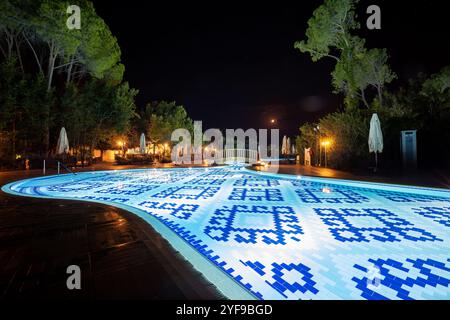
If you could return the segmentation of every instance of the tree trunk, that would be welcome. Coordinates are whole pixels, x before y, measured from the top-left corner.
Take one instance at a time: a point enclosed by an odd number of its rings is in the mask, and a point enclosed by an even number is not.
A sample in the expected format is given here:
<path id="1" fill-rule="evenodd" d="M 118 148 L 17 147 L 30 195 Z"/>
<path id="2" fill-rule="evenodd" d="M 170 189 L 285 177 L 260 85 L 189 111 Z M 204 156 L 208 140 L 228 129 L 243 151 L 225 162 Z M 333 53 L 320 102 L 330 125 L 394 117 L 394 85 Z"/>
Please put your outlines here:
<path id="1" fill-rule="evenodd" d="M 380 85 L 378 85 L 377 88 L 378 97 L 380 106 L 381 108 L 383 103 L 382 96 L 382 89 Z"/>
<path id="2" fill-rule="evenodd" d="M 369 109 L 369 105 L 365 97 L 365 93 L 363 89 L 360 89 L 361 93 L 361 97 L 363 102 L 368 109 Z"/>
<path id="3" fill-rule="evenodd" d="M 7 50 L 8 59 L 10 59 L 11 58 L 14 44 L 14 39 L 11 33 L 12 32 L 6 31 Z"/>
<path id="4" fill-rule="evenodd" d="M 67 72 L 66 85 L 67 87 L 70 82 L 71 80 L 71 75 L 73 67 L 74 61 L 74 56 L 72 56 L 71 59 Z"/>
<path id="5" fill-rule="evenodd" d="M 16 46 L 16 50 L 18 58 L 19 63 L 21 68 L 22 73 L 25 73 L 22 59 L 18 43 L 17 39 L 15 42 Z"/>
<path id="6" fill-rule="evenodd" d="M 49 92 L 51 88 L 51 85 L 54 71 L 55 67 L 55 63 L 57 58 L 57 54 L 54 42 L 52 41 L 50 45 L 49 59 L 48 64 L 47 78 L 48 78 L 47 92 Z"/>
<path id="7" fill-rule="evenodd" d="M 14 117 L 12 125 L 12 159 L 15 164 L 16 150 L 16 126 L 15 115 L 14 113 Z"/>
<path id="8" fill-rule="evenodd" d="M 53 76 L 54 68 L 56 57 L 51 57 L 49 63 L 48 76 L 48 80 L 47 91 L 48 93 L 51 89 L 51 85 Z"/>
<path id="9" fill-rule="evenodd" d="M 5 50 L 1 45 L 0 43 L 0 51 L 3 55 L 6 59 L 7 57 L 7 55 Z"/>
<path id="10" fill-rule="evenodd" d="M 52 42 L 50 46 L 50 50 L 47 77 L 48 77 L 47 92 L 50 92 L 51 88 L 51 86 L 54 70 L 55 63 L 57 56 L 55 52 L 55 46 L 53 42 Z M 44 144 L 44 151 L 47 158 L 49 151 L 50 121 L 50 106 L 47 106 L 47 109 L 45 117 L 45 123 Z"/>
<path id="11" fill-rule="evenodd" d="M 39 71 L 41 74 L 43 73 L 42 66 L 40 59 L 38 57 L 36 52 L 34 48 L 26 36 L 25 34 L 24 37 L 24 38 L 26 42 L 27 42 L 31 49 L 34 56 L 39 69 Z"/>

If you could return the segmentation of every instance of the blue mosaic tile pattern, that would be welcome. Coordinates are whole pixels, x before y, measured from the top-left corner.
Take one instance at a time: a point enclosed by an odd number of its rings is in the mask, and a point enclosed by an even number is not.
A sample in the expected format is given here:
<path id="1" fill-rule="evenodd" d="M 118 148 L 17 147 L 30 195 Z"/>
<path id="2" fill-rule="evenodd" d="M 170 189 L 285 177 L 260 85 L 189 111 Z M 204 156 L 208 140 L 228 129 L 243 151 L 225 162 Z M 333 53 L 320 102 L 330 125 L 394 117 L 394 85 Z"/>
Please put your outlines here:
<path id="1" fill-rule="evenodd" d="M 158 193 L 151 195 L 155 198 L 172 199 L 181 199 L 192 200 L 207 199 L 212 197 L 218 192 L 219 188 L 215 187 L 191 186 L 183 186 L 179 187 L 170 187 Z"/>
<path id="2" fill-rule="evenodd" d="M 356 209 L 347 208 L 343 209 L 314 209 L 322 219 L 325 225 L 329 226 L 329 230 L 336 240 L 343 242 L 351 241 L 362 242 L 370 242 L 374 240 L 384 242 L 392 242 L 405 240 L 414 241 L 443 241 L 432 234 L 422 229 L 416 227 L 411 223 L 406 220 L 400 218 L 390 211 L 386 209 L 377 208 L 365 209 Z"/>
<path id="3" fill-rule="evenodd" d="M 416 288 L 440 288 L 445 290 L 450 284 L 450 258 L 445 261 L 439 261 L 431 259 L 408 259 L 404 260 L 384 259 L 368 259 L 369 267 L 355 263 L 354 268 L 362 271 L 367 275 L 362 277 L 352 277 L 360 291 L 363 298 L 370 299 L 376 299 L 380 300 L 395 299 L 412 300 L 414 293 L 411 289 Z"/>
<path id="4" fill-rule="evenodd" d="M 164 203 L 157 202 L 151 201 L 145 201 L 139 204 L 139 207 L 146 208 L 142 210 L 155 214 L 159 211 L 164 211 L 170 214 L 171 216 L 186 220 L 190 218 L 193 213 L 199 208 L 199 205 L 191 204 Z"/>
<path id="5" fill-rule="evenodd" d="M 317 188 L 304 188 L 295 190 L 300 200 L 305 203 L 346 203 L 353 204 L 360 203 L 369 202 L 368 198 L 354 191 L 349 190 L 331 189 L 325 187 L 321 189 Z"/>
<path id="6" fill-rule="evenodd" d="M 286 244 L 287 237 L 295 241 L 300 241 L 299 237 L 303 232 L 293 208 L 288 206 L 260 206 L 234 205 L 221 207 L 215 211 L 204 231 L 208 236 L 217 241 L 231 242 L 231 239 L 239 243 L 252 243 L 256 244 L 260 243 L 269 244 Z"/>
<path id="7" fill-rule="evenodd" d="M 419 202 L 423 203 L 439 201 L 442 202 L 450 202 L 450 199 L 445 198 L 426 195 L 421 195 L 395 192 L 377 191 L 376 190 L 376 194 L 385 198 L 393 202 L 405 203 L 414 202 Z"/>
<path id="8" fill-rule="evenodd" d="M 154 185 L 131 184 L 120 184 L 122 185 L 111 187 L 109 187 L 105 189 L 96 190 L 95 193 L 109 194 L 118 195 L 125 195 L 136 196 L 154 189 L 158 187 Z"/>
<path id="9" fill-rule="evenodd" d="M 84 181 L 74 181 L 76 182 L 62 183 L 64 184 L 50 186 L 48 187 L 48 191 L 60 192 L 65 193 L 81 191 L 85 191 L 92 190 L 104 187 L 110 185 L 105 183 L 100 182 Z"/>
<path id="10" fill-rule="evenodd" d="M 247 170 L 240 166 L 211 168 L 130 170 L 86 173 L 31 179 L 15 183 L 10 187 L 13 191 L 26 195 L 70 198 L 124 205 L 135 208 L 143 218 L 154 217 L 184 240 L 258 299 L 450 299 L 450 192 L 396 187 L 386 188 L 366 183 L 354 184 L 323 179 L 289 177 L 282 175 L 265 175 Z"/>
<path id="11" fill-rule="evenodd" d="M 90 200 L 100 201 L 111 202 L 121 203 L 125 203 L 130 199 L 123 198 L 107 197 L 95 196 L 83 196 L 79 199 Z"/>
<path id="12" fill-rule="evenodd" d="M 279 181 L 275 179 L 252 178 L 251 178 L 246 178 L 242 179 L 238 179 L 234 182 L 234 186 L 239 186 L 258 187 L 270 187 L 277 186 L 279 185 Z"/>
<path id="13" fill-rule="evenodd" d="M 436 222 L 441 224 L 447 227 L 450 227 L 450 207 L 424 207 L 420 208 L 413 208 L 412 211 L 423 216 L 431 219 Z"/>
<path id="14" fill-rule="evenodd" d="M 186 181 L 185 184 L 196 185 L 206 185 L 219 186 L 223 184 L 226 181 L 225 178 L 209 177 L 204 177 L 200 178 L 196 178 L 191 180 Z"/>
<path id="15" fill-rule="evenodd" d="M 228 198 L 229 200 L 248 201 L 284 201 L 280 190 L 272 188 L 233 188 L 232 192 Z"/>
<path id="16" fill-rule="evenodd" d="M 298 264 L 290 263 L 292 264 L 280 263 L 282 264 L 272 263 L 270 273 L 270 280 L 264 280 L 268 284 L 283 296 L 283 297 L 288 298 L 285 292 L 289 292 L 293 293 L 300 292 L 304 294 L 309 291 L 311 293 L 315 295 L 320 291 L 315 288 L 316 282 L 312 279 L 313 275 L 309 272 L 310 268 L 300 263 Z M 249 261 L 246 262 L 240 261 L 246 266 L 250 267 L 263 277 L 266 274 L 264 265 L 257 261 L 253 262 Z M 285 278 L 288 273 L 293 273 L 295 274 L 288 279 Z"/>

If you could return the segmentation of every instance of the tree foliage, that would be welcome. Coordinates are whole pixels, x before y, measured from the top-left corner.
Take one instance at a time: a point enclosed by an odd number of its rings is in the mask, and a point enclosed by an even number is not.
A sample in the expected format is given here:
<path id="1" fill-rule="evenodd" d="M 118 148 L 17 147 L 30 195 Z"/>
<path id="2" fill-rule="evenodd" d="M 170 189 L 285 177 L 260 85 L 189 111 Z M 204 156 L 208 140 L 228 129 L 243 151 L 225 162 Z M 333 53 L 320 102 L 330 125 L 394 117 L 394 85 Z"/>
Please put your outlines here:
<path id="1" fill-rule="evenodd" d="M 1 62 L 0 85 L 0 134 L 7 139 L 12 147 L 4 151 L 14 160 L 16 153 L 22 153 L 48 155 L 56 143 L 56 138 L 62 126 L 66 127 L 73 148 L 84 153 L 89 152 L 99 143 L 109 139 L 115 134 L 125 134 L 129 131 L 130 121 L 135 115 L 134 98 L 138 92 L 122 81 L 125 68 L 120 62 L 121 52 L 117 41 L 102 18 L 98 16 L 92 3 L 86 0 L 77 1 L 82 13 L 82 26 L 81 30 L 67 28 L 67 8 L 73 3 L 63 0 L 1 0 L 0 5 L 0 58 L 5 60 Z"/>
<path id="2" fill-rule="evenodd" d="M 149 137 L 154 143 L 163 142 L 170 142 L 171 135 L 174 130 L 181 128 L 188 129 L 191 133 L 193 130 L 193 122 L 188 116 L 184 107 L 173 102 L 162 101 L 160 102 L 152 102 L 147 104 L 145 112 L 149 118 L 146 119 L 146 131 Z"/>
<path id="3" fill-rule="evenodd" d="M 313 61 L 317 61 L 325 57 L 329 57 L 339 61 L 339 56 L 333 54 L 333 51 L 341 51 L 352 46 L 352 41 L 354 41 L 350 35 L 350 31 L 359 27 L 359 23 L 356 21 L 355 6 L 357 1 L 353 0 L 325 0 L 323 5 L 319 7 L 313 12 L 313 16 L 309 19 L 306 34 L 307 40 L 297 41 L 294 46 L 302 52 L 310 54 Z"/>
<path id="4" fill-rule="evenodd" d="M 447 66 L 437 73 L 433 75 L 423 83 L 420 94 L 427 99 L 428 113 L 432 116 L 440 117 L 444 113 L 448 113 L 450 110 L 450 66 Z"/>
<path id="5" fill-rule="evenodd" d="M 134 98 L 138 92 L 134 89 L 130 89 L 128 83 L 124 83 L 118 86 L 112 86 L 109 84 L 93 80 L 85 84 L 81 89 L 71 85 L 66 92 L 62 99 L 63 116 L 60 120 L 59 127 L 64 126 L 70 134 L 75 146 L 86 146 L 90 151 L 101 141 L 108 141 L 118 135 L 128 132 L 130 121 L 135 115 L 135 109 Z"/>
<path id="6" fill-rule="evenodd" d="M 370 103 L 367 97 L 366 89 L 374 89 L 380 104 L 382 104 L 383 88 L 395 78 L 395 74 L 391 70 L 387 64 L 388 56 L 385 49 L 365 49 L 365 41 L 351 32 L 358 30 L 360 26 L 356 19 L 355 8 L 359 0 L 325 0 L 323 4 L 314 11 L 313 16 L 309 19 L 306 34 L 306 40 L 298 41 L 293 46 L 302 52 L 310 54 L 312 60 L 317 61 L 325 57 L 333 58 L 336 62 L 335 69 L 331 74 L 332 78 L 332 83 L 336 93 L 343 93 L 345 97 L 345 104 L 350 107 L 357 105 L 361 100 L 368 109 Z"/>

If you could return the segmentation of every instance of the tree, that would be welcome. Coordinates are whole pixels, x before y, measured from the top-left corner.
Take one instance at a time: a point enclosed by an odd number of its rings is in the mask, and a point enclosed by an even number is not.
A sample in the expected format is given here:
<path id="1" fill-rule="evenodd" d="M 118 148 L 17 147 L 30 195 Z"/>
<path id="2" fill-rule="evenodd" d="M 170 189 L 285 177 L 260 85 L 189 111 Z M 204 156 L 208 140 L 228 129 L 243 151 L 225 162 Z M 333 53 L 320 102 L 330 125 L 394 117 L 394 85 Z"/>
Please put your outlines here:
<path id="1" fill-rule="evenodd" d="M 116 84 L 120 83 L 123 77 L 124 67 L 120 63 L 121 52 L 117 40 L 112 34 L 104 21 L 96 14 L 93 4 L 86 0 L 81 0 L 77 3 L 83 13 L 83 30 L 72 29 L 66 28 L 67 16 L 66 10 L 71 1 L 52 0 L 3 0 L 0 4 L 0 35 L 4 33 L 6 45 L 0 45 L 0 51 L 9 58 L 15 43 L 20 61 L 19 51 L 21 42 L 25 40 L 32 54 L 40 72 L 46 75 L 48 82 L 47 91 L 51 89 L 55 71 L 59 73 L 66 73 L 66 82 L 72 81 L 75 75 L 79 78 L 87 74 L 99 79 L 110 79 Z M 42 65 L 46 62 L 47 66 Z"/>
<path id="2" fill-rule="evenodd" d="M 81 30 L 67 28 L 66 24 L 68 16 L 66 11 L 71 2 L 63 0 L 0 0 L 0 59 L 5 58 L 5 62 L 0 67 L 0 129 L 3 139 L 8 139 L 8 154 L 12 160 L 16 153 L 39 153 L 46 157 L 62 126 L 66 126 L 71 144 L 84 160 L 93 148 L 110 139 L 117 134 L 127 134 L 130 126 L 130 119 L 135 117 L 135 106 L 134 101 L 137 91 L 122 82 L 125 68 L 120 62 L 121 52 L 117 41 L 102 18 L 98 16 L 92 3 L 87 0 L 78 0 L 77 5 L 81 7 L 83 21 Z M 22 56 L 32 59 L 24 59 L 27 65 L 22 65 Z"/>
<path id="3" fill-rule="evenodd" d="M 367 150 L 367 140 L 369 127 L 368 118 L 365 112 L 361 112 L 356 110 L 348 110 L 348 111 L 332 113 L 319 120 L 320 131 L 323 137 L 332 141 L 328 149 L 328 163 L 332 166 L 339 168 L 357 167 L 367 162 L 362 160 L 367 160 L 368 151 Z"/>
<path id="4" fill-rule="evenodd" d="M 320 140 L 326 139 L 331 141 L 331 144 L 327 147 L 328 151 L 327 156 L 329 160 L 328 163 L 331 167 L 340 168 L 356 167 L 363 163 L 361 160 L 367 158 L 367 148 L 368 122 L 365 109 L 364 111 L 350 109 L 343 112 L 336 112 L 321 118 L 317 124 L 305 123 L 300 128 L 300 133 L 296 140 L 296 146 L 302 156 L 304 148 L 312 148 L 316 158 L 319 157 L 318 151 Z M 318 131 L 314 131 L 318 126 L 320 129 L 320 137 Z"/>
<path id="5" fill-rule="evenodd" d="M 364 54 L 364 44 L 363 40 L 356 42 L 357 38 L 355 38 L 353 47 L 344 49 L 336 65 L 334 70 L 331 74 L 335 93 L 344 93 L 346 98 L 346 104 L 348 107 L 357 105 L 357 100 L 362 100 L 367 109 L 369 105 L 366 98 L 365 91 L 369 84 L 367 80 L 363 75 L 365 66 L 362 62 L 362 57 Z"/>
<path id="6" fill-rule="evenodd" d="M 450 66 L 442 68 L 438 73 L 432 75 L 423 81 L 419 94 L 418 104 L 416 105 L 422 124 L 423 122 L 422 130 L 420 131 L 421 139 L 422 154 L 433 155 L 429 160 L 428 165 L 450 167 L 450 150 L 446 147 L 446 142 L 450 140 Z"/>
<path id="7" fill-rule="evenodd" d="M 7 60 L 0 65 L 0 131 L 4 131 L 8 138 L 8 151 L 9 159 L 14 160 L 16 154 L 33 153 L 45 154 L 44 143 L 46 135 L 46 128 L 50 125 L 48 121 L 52 122 L 52 118 L 47 117 L 48 114 L 54 114 L 47 108 L 51 108 L 55 105 L 53 92 L 46 92 L 46 79 L 40 75 L 34 78 L 22 73 L 17 63 L 17 59 L 14 55 L 13 58 Z"/>
<path id="8" fill-rule="evenodd" d="M 428 112 L 432 117 L 439 117 L 442 113 L 450 111 L 450 66 L 446 66 L 441 70 L 437 73 L 433 75 L 423 83 L 422 88 L 419 93 L 428 100 Z"/>
<path id="9" fill-rule="evenodd" d="M 38 74 L 33 80 L 33 78 L 27 81 L 27 87 L 24 93 L 22 104 L 24 112 L 22 123 L 25 128 L 23 139 L 28 141 L 23 152 L 37 152 L 42 155 L 46 155 L 48 151 L 49 141 L 49 132 L 58 113 L 56 109 L 56 98 L 53 90 L 49 92 L 46 90 L 47 82 L 44 76 Z"/>
<path id="10" fill-rule="evenodd" d="M 94 148 L 101 142 L 107 141 L 113 137 L 119 135 L 126 134 L 129 128 L 130 120 L 136 116 L 134 99 L 138 91 L 129 87 L 128 83 L 124 83 L 118 86 L 113 86 L 107 83 L 96 80 L 90 80 L 80 89 L 73 85 L 68 86 L 65 94 L 62 99 L 63 113 L 64 117 L 59 126 L 66 126 L 68 135 L 72 135 L 73 145 L 78 148 L 82 160 L 86 159 L 86 154 L 91 153 Z"/>
<path id="11" fill-rule="evenodd" d="M 350 31 L 360 26 L 356 20 L 355 7 L 357 0 L 325 0 L 323 5 L 319 7 L 313 12 L 313 16 L 308 21 L 308 27 L 306 33 L 307 40 L 299 41 L 295 42 L 294 47 L 305 53 L 309 53 L 313 61 L 318 61 L 324 57 L 328 57 L 338 61 L 340 52 L 334 55 L 333 51 L 343 51 L 344 49 L 352 47 L 353 38 L 350 34 Z"/>
<path id="12" fill-rule="evenodd" d="M 169 143 L 170 141 L 172 132 L 179 128 L 183 128 L 193 132 L 193 121 L 188 116 L 184 107 L 173 102 L 162 101 L 160 102 L 152 102 L 146 105 L 145 109 L 141 112 L 139 121 L 141 129 L 145 130 L 153 144 L 164 142 Z"/>
<path id="13" fill-rule="evenodd" d="M 14 0 L 15 1 L 0 1 L 0 37 L 4 39 L 5 44 L 3 47 L 1 39 L 0 42 L 0 51 L 6 59 L 11 59 L 13 54 L 16 53 L 19 62 L 21 67 L 22 72 L 24 71 L 20 49 L 20 45 L 22 40 L 21 35 L 23 31 L 23 27 L 19 19 L 13 19 L 10 17 L 19 14 L 15 12 L 15 6 L 19 2 Z"/>
<path id="14" fill-rule="evenodd" d="M 81 41 L 76 53 L 76 60 L 83 65 L 86 71 L 92 76 L 98 79 L 105 79 L 110 80 L 117 84 L 122 81 L 124 70 L 124 66 L 120 63 L 121 51 L 116 38 L 112 34 L 104 20 L 97 15 L 93 6 L 89 1 L 82 1 L 83 23 L 83 32 L 81 36 Z"/>
<path id="15" fill-rule="evenodd" d="M 312 148 L 313 152 L 315 153 L 318 141 L 318 135 L 316 131 L 316 125 L 311 123 L 306 123 L 299 127 L 299 134 L 296 138 L 295 142 L 297 151 L 300 155 L 301 163 L 304 163 L 304 149 L 308 148 Z"/>
<path id="16" fill-rule="evenodd" d="M 385 84 L 390 82 L 395 78 L 395 74 L 391 71 L 387 63 L 388 56 L 385 49 L 366 49 L 364 39 L 351 34 L 352 31 L 359 29 L 359 24 L 356 20 L 355 7 L 359 0 L 325 0 L 324 4 L 313 12 L 313 17 L 309 19 L 306 34 L 307 40 L 297 41 L 294 46 L 302 52 L 310 54 L 313 61 L 317 61 L 325 57 L 333 58 L 336 62 L 335 68 L 332 74 L 332 83 L 335 89 L 335 93 L 344 93 L 347 107 L 355 106 L 360 99 L 368 109 L 370 104 L 366 96 L 366 88 L 372 88 L 376 90 L 379 103 L 382 104 L 383 88 Z"/>
<path id="17" fill-rule="evenodd" d="M 20 119 L 23 113 L 20 103 L 21 95 L 25 87 L 23 78 L 21 74 L 17 72 L 16 65 L 16 59 L 13 56 L 0 65 L 0 70 L 0 130 L 4 130 L 9 133 L 9 139 L 11 147 L 10 154 L 10 159 L 14 160 L 16 153 L 17 135 Z"/>
<path id="18" fill-rule="evenodd" d="M 384 105 L 383 104 L 383 89 L 385 85 L 390 83 L 396 78 L 396 74 L 392 71 L 387 63 L 388 57 L 386 49 L 379 49 L 375 48 L 375 49 L 366 50 L 362 55 L 360 59 L 359 64 L 361 67 L 359 71 L 358 76 L 361 82 L 366 81 L 371 86 L 376 89 L 377 95 L 379 102 L 380 106 Z"/>
<path id="19" fill-rule="evenodd" d="M 67 1 L 49 0 L 41 0 L 36 12 L 31 18 L 31 23 L 30 30 L 35 32 L 39 39 L 45 43 L 48 50 L 47 69 L 45 73 L 48 81 L 47 91 L 50 91 L 55 70 L 64 67 L 70 57 L 74 55 L 81 41 L 80 39 L 81 31 L 68 29 L 66 25 L 67 18 L 66 9 L 71 4 Z"/>
<path id="20" fill-rule="evenodd" d="M 390 83 L 396 76 L 391 70 L 387 62 L 388 56 L 385 49 L 367 49 L 361 47 L 362 43 L 351 50 L 353 54 L 345 54 L 337 63 L 335 69 L 332 73 L 333 83 L 336 92 L 343 92 L 351 99 L 356 98 L 361 99 L 366 107 L 369 108 L 369 103 L 366 96 L 366 91 L 368 87 L 376 89 L 379 105 L 383 105 L 383 89 L 386 83 Z"/>

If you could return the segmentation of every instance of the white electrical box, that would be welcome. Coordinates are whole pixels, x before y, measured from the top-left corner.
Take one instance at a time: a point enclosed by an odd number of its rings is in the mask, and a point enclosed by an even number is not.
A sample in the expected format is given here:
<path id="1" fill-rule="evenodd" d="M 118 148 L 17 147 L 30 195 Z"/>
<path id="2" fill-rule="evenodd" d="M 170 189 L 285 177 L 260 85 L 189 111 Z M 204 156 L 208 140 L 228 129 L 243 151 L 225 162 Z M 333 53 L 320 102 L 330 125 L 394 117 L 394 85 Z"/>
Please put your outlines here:
<path id="1" fill-rule="evenodd" d="M 401 131 L 401 148 L 403 164 L 403 167 L 407 169 L 417 169 L 417 138 L 416 136 L 417 130 L 407 130 L 405 131 Z"/>

